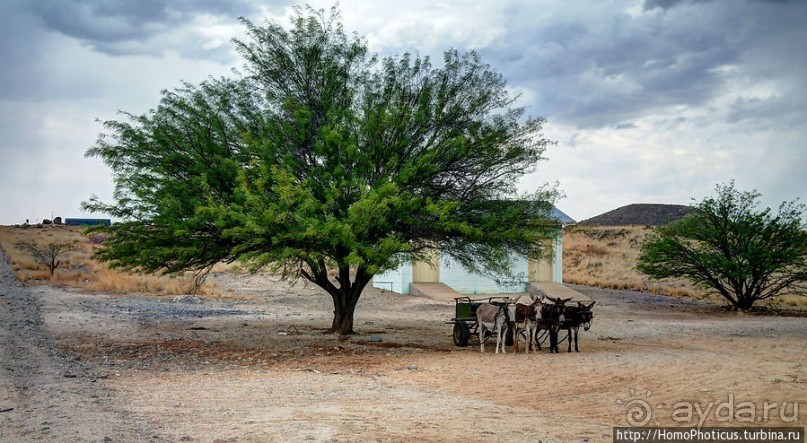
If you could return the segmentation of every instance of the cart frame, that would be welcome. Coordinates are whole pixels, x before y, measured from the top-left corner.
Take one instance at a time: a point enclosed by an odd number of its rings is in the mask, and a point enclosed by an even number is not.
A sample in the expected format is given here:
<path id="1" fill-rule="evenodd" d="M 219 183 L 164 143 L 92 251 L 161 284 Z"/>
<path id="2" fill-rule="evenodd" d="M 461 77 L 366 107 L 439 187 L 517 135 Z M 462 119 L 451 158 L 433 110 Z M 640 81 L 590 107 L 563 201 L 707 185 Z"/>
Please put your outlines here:
<path id="1" fill-rule="evenodd" d="M 506 305 L 509 301 L 508 296 L 492 296 L 484 298 L 472 299 L 468 296 L 455 297 L 455 316 L 448 320 L 445 324 L 454 324 L 452 336 L 455 346 L 462 347 L 467 346 L 471 336 L 479 336 L 479 325 L 476 316 L 476 311 L 479 306 L 484 303 L 488 303 L 496 305 Z M 507 341 L 506 345 L 512 345 L 512 330 L 508 327 Z M 486 331 L 483 341 L 492 336 L 492 331 Z"/>

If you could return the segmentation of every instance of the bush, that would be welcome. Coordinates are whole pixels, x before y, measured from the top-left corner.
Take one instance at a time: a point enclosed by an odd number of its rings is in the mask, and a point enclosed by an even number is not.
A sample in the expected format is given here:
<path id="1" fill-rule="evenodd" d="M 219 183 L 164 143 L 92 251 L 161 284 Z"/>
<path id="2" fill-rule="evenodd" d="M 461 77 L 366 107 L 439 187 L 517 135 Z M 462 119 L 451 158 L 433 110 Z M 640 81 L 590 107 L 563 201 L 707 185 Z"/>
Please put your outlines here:
<path id="1" fill-rule="evenodd" d="M 751 309 L 755 301 L 769 299 L 789 290 L 804 294 L 804 283 L 807 279 L 807 234 L 804 219 L 805 206 L 796 201 L 783 203 L 775 215 L 769 207 L 761 211 L 755 210 L 760 194 L 755 191 L 743 192 L 736 190 L 733 182 L 727 185 L 717 185 L 717 196 L 707 198 L 695 206 L 695 211 L 680 221 L 661 227 L 643 244 L 637 267 L 639 271 L 655 279 L 684 278 L 701 287 L 719 294 L 736 308 L 745 311 Z"/>
<path id="2" fill-rule="evenodd" d="M 62 262 L 64 255 L 77 249 L 75 243 L 61 242 L 51 242 L 44 245 L 29 241 L 18 243 L 18 247 L 26 251 L 32 256 L 33 260 L 47 268 L 52 276 Z"/>

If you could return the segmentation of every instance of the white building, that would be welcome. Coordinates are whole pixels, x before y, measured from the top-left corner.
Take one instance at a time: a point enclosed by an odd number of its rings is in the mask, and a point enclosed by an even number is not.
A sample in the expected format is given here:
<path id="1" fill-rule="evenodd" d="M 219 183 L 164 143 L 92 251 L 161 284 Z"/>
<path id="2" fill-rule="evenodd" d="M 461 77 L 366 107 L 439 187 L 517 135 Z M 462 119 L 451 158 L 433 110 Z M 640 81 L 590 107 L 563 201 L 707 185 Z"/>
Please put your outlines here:
<path id="1" fill-rule="evenodd" d="M 559 229 L 555 235 L 547 240 L 547 246 L 551 246 L 552 250 L 548 258 L 540 260 L 529 260 L 524 256 L 511 257 L 510 267 L 511 273 L 516 278 L 506 281 L 471 273 L 445 254 L 435 254 L 434 259 L 428 262 L 419 261 L 412 263 L 404 263 L 399 268 L 378 274 L 373 279 L 373 287 L 403 294 L 411 294 L 411 283 L 442 283 L 456 291 L 463 294 L 494 294 L 527 292 L 527 285 L 531 282 L 549 282 L 562 283 L 562 244 L 563 230 Z M 558 208 L 553 208 L 552 216 L 564 226 L 575 222 Z"/>

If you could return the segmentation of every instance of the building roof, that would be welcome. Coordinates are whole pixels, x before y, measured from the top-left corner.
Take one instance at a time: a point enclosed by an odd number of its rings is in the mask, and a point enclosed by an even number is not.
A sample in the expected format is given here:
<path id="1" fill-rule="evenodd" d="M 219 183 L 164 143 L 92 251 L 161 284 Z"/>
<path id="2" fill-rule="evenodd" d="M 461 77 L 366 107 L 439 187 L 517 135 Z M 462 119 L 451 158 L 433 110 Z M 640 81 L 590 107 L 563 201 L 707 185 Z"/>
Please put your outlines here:
<path id="1" fill-rule="evenodd" d="M 575 224 L 576 221 L 563 212 L 553 205 L 550 216 L 565 225 L 570 224 Z"/>

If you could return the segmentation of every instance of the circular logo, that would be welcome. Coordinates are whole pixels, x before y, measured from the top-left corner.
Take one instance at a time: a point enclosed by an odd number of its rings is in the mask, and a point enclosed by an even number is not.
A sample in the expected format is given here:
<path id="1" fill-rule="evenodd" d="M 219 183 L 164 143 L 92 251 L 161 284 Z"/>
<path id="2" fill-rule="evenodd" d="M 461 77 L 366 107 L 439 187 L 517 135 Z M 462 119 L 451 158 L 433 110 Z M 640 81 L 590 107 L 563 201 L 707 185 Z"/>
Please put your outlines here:
<path id="1" fill-rule="evenodd" d="M 628 423 L 632 426 L 640 427 L 646 425 L 652 419 L 652 408 L 649 403 L 641 399 L 633 399 L 626 404 L 627 408 L 626 415 Z"/>
<path id="2" fill-rule="evenodd" d="M 632 387 L 629 391 L 631 398 L 627 400 L 617 399 L 616 404 L 623 405 L 627 408 L 625 416 L 629 425 L 637 427 L 644 426 L 649 423 L 652 418 L 653 408 L 648 402 L 642 399 L 641 395 L 637 395 L 636 391 Z M 652 391 L 648 390 L 645 393 L 645 398 L 649 398 L 652 394 Z M 620 422 L 622 417 L 617 417 L 616 420 Z"/>

